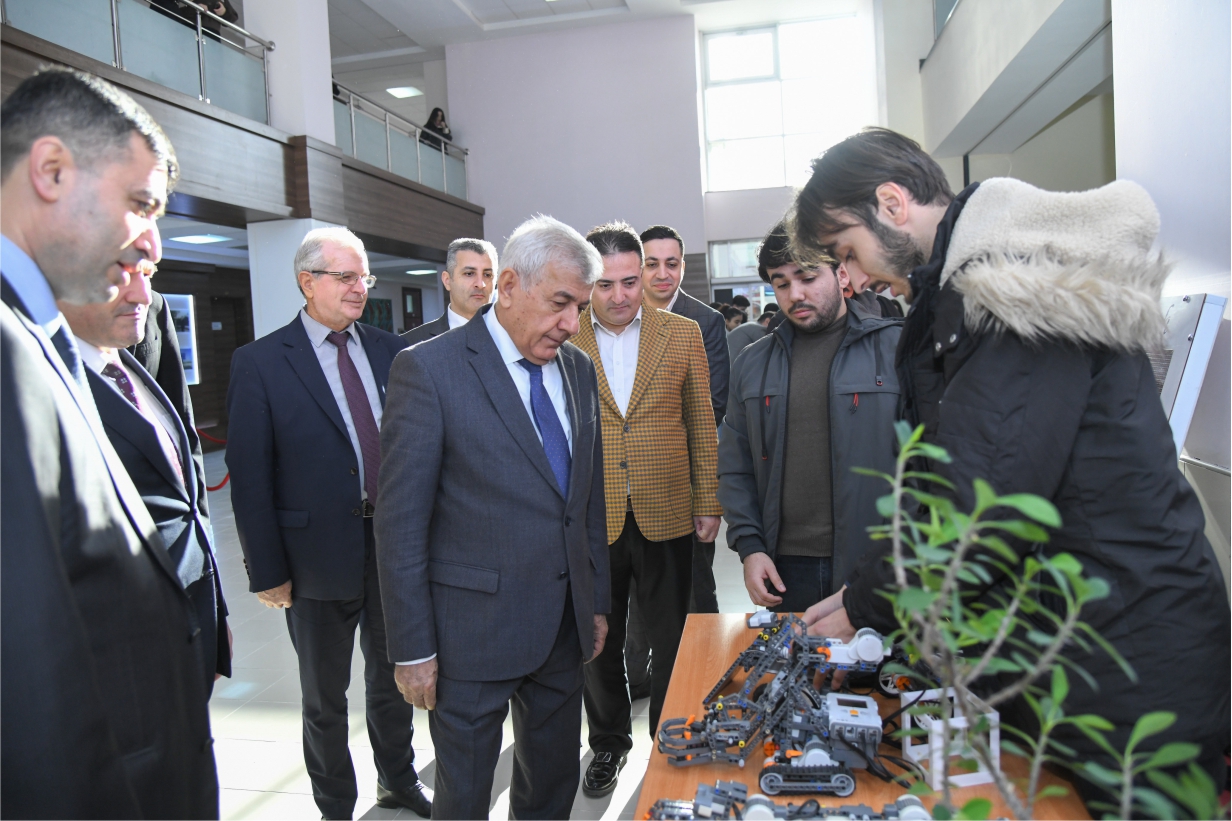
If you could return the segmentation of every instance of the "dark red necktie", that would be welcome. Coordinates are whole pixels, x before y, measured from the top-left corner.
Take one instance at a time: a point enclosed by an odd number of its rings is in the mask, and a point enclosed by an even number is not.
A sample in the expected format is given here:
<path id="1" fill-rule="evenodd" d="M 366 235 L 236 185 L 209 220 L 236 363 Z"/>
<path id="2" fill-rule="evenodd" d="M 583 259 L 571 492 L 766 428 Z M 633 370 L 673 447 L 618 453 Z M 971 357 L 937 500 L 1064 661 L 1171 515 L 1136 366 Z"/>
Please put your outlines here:
<path id="1" fill-rule="evenodd" d="M 367 394 L 357 369 L 349 354 L 347 346 L 349 335 L 345 332 L 331 332 L 326 339 L 336 347 L 338 352 L 338 369 L 359 444 L 364 466 L 364 487 L 369 503 L 376 504 L 380 464 L 380 447 L 379 432 Z"/>
<path id="2" fill-rule="evenodd" d="M 101 371 L 101 375 L 111 380 L 119 389 L 124 396 L 146 419 L 153 427 L 161 448 L 182 482 L 187 486 L 183 468 L 179 454 L 166 431 L 151 411 L 147 409 L 140 403 L 130 376 L 124 368 L 112 362 L 108 362 Z"/>

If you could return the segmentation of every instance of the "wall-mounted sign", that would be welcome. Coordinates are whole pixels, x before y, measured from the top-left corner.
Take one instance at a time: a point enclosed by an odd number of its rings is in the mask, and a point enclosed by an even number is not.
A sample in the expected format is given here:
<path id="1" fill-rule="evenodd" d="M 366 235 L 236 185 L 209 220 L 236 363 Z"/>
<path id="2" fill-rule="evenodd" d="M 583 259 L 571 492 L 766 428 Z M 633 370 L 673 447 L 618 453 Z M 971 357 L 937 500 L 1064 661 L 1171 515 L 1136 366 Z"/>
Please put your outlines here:
<path id="1" fill-rule="evenodd" d="M 197 328 L 193 295 L 173 294 L 163 294 L 176 333 L 187 384 L 196 385 L 200 383 L 199 359 L 197 343 Z"/>

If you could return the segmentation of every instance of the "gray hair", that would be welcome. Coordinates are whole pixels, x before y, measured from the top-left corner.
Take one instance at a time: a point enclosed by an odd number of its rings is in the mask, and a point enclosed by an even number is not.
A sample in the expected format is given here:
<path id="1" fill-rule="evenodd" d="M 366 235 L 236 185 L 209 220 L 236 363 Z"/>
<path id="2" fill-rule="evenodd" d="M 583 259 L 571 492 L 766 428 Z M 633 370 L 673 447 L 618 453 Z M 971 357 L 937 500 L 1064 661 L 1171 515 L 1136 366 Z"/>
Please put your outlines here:
<path id="1" fill-rule="evenodd" d="M 323 270 L 326 265 L 325 246 L 328 244 L 355 250 L 366 263 L 368 258 L 362 240 L 346 227 L 326 227 L 312 230 L 306 234 L 295 255 L 293 263 L 298 287 L 298 273 L 302 271 L 309 272 Z"/>
<path id="2" fill-rule="evenodd" d="M 445 263 L 445 269 L 452 277 L 456 272 L 458 251 L 468 251 L 478 254 L 488 256 L 494 271 L 499 271 L 497 254 L 495 246 L 486 240 L 469 238 L 459 238 L 451 242 L 447 249 L 447 255 Z"/>
<path id="3" fill-rule="evenodd" d="M 537 215 L 521 224 L 508 239 L 503 252 L 503 269 L 511 269 L 517 273 L 523 290 L 528 290 L 539 282 L 546 267 L 553 263 L 571 269 L 583 284 L 590 288 L 599 278 L 603 269 L 603 262 L 598 250 L 573 228 L 549 216 Z"/>

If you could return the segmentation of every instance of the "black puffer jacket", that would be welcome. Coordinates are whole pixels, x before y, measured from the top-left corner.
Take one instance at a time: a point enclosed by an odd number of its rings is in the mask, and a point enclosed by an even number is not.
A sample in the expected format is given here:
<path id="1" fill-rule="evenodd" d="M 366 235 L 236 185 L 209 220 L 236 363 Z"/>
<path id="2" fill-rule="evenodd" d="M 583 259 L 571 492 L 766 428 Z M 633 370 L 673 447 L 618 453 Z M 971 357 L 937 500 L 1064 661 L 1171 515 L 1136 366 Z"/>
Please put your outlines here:
<path id="1" fill-rule="evenodd" d="M 1159 222 L 1148 194 L 1133 183 L 1119 182 L 1085 194 L 1049 194 L 1017 181 L 997 179 L 965 190 L 954 202 L 939 229 L 931 262 L 912 273 L 915 298 L 896 357 L 909 420 L 926 424 L 925 439 L 947 448 L 953 464 L 932 466 L 955 483 L 963 510 L 973 507 L 972 479 L 985 478 L 999 494 L 1028 492 L 1050 499 L 1064 521 L 1043 550 L 1049 555 L 1067 551 L 1110 586 L 1111 596 L 1086 607 L 1081 616 L 1113 644 L 1138 673 L 1133 685 L 1106 654 L 1090 656 L 1074 648 L 1069 656 L 1098 681 L 1098 693 L 1074 675 L 1066 713 L 1098 713 L 1118 725 L 1113 744 L 1122 749 L 1136 717 L 1157 709 L 1177 712 L 1177 724 L 1150 744 L 1173 740 L 1202 741 L 1207 758 L 1217 758 L 1229 741 L 1229 606 L 1222 575 L 1206 537 L 1200 503 L 1178 469 L 1173 440 L 1144 350 L 1161 344 L 1163 325 L 1158 296 L 1168 268 L 1149 253 Z M 874 591 L 893 582 L 888 562 L 865 560 L 851 579 L 843 600 L 853 626 L 894 627 L 887 601 Z M 1064 740 L 1086 756 L 1098 752 L 1085 737 L 1063 732 Z"/>

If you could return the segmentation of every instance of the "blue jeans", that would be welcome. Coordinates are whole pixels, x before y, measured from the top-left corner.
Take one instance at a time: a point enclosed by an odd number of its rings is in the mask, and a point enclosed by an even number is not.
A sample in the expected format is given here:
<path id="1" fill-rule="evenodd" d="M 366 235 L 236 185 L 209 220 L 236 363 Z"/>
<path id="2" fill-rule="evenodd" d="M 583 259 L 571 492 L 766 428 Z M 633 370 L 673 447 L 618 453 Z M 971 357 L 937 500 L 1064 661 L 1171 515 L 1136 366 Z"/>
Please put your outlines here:
<path id="1" fill-rule="evenodd" d="M 773 595 L 782 595 L 782 603 L 769 609 L 776 613 L 801 612 L 832 594 L 833 557 L 779 556 L 774 558 L 776 568 L 787 591 L 781 594 L 767 581 L 767 590 Z"/>

